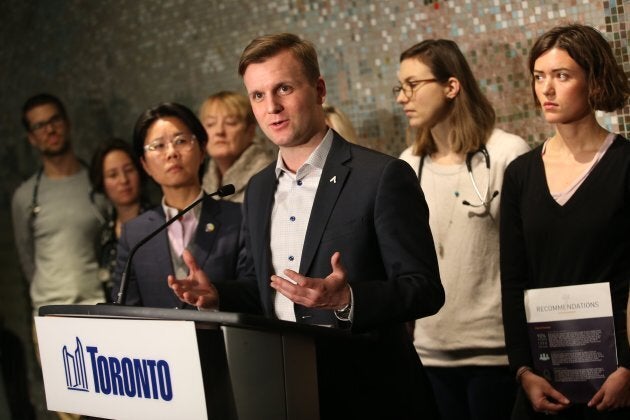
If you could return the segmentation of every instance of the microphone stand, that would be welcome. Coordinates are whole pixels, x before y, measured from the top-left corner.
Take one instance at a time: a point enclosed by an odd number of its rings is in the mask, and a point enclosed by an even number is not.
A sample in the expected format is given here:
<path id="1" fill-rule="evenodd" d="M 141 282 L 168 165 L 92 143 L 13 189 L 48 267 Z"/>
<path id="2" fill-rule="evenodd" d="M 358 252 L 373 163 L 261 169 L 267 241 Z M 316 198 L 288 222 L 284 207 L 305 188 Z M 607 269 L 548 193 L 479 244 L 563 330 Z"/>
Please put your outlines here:
<path id="1" fill-rule="evenodd" d="M 125 305 L 128 283 L 128 277 L 130 272 L 132 259 L 134 255 L 139 248 L 189 211 L 203 201 L 214 196 L 224 197 L 232 194 L 235 192 L 235 188 L 232 184 L 228 184 L 221 187 L 214 193 L 203 196 L 179 212 L 172 218 L 145 237 L 132 248 L 127 259 L 121 278 L 120 286 L 115 304 L 118 305 Z"/>

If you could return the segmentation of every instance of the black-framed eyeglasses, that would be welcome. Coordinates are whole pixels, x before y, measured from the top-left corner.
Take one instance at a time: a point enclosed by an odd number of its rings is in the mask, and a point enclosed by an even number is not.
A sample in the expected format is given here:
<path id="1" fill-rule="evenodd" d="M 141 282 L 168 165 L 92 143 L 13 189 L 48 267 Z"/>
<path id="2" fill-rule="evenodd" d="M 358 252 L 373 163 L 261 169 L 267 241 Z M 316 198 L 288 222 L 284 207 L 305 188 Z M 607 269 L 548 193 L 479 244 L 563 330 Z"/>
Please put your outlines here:
<path id="1" fill-rule="evenodd" d="M 29 130 L 33 133 L 41 132 L 50 125 L 52 125 L 56 127 L 63 123 L 66 120 L 59 114 L 54 114 L 52 117 L 45 121 L 39 122 L 32 125 Z"/>
<path id="2" fill-rule="evenodd" d="M 392 92 L 396 98 L 402 92 L 407 99 L 412 99 L 413 96 L 417 88 L 419 88 L 425 84 L 431 82 L 435 82 L 438 80 L 435 78 L 429 78 L 425 79 L 412 80 L 406 81 L 399 85 L 392 88 Z"/>
<path id="3" fill-rule="evenodd" d="M 154 153 L 159 154 L 165 153 L 167 149 L 168 144 L 170 143 L 174 149 L 178 151 L 189 150 L 195 142 L 196 138 L 193 134 L 179 134 L 168 140 L 161 138 L 155 140 L 148 144 L 143 147 L 145 151 Z"/>

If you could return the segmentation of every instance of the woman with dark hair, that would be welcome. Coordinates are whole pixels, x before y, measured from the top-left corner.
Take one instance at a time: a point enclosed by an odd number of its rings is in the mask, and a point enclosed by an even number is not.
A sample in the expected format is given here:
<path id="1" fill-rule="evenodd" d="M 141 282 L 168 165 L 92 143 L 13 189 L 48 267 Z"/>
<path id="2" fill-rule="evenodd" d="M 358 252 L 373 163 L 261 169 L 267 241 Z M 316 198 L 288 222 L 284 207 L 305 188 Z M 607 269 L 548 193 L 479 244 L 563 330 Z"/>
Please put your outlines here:
<path id="1" fill-rule="evenodd" d="M 443 39 L 421 41 L 405 51 L 400 56 L 399 84 L 393 91 L 409 120 L 410 131 L 416 134 L 412 144 L 401 155 L 416 171 L 430 211 L 429 220 L 437 253 L 441 278 L 446 294 L 446 303 L 436 315 L 416 320 L 414 332 L 414 344 L 433 386 L 442 417 L 446 420 L 472 419 L 501 420 L 509 417 L 517 388 L 509 370 L 502 327 L 499 262 L 498 193 L 506 166 L 515 158 L 530 149 L 524 140 L 495 127 L 495 111 L 482 92 L 464 56 L 455 42 Z"/>
<path id="2" fill-rule="evenodd" d="M 624 107 L 630 94 L 628 79 L 618 64 L 606 39 L 596 30 L 587 26 L 574 24 L 555 27 L 538 38 L 531 49 L 529 61 L 534 99 L 548 123 L 554 125 L 555 133 L 540 146 L 514 161 L 507 169 L 502 193 L 501 224 L 501 260 L 503 316 L 509 360 L 520 386 L 513 418 L 545 418 L 543 414 L 556 414 L 558 419 L 630 419 L 630 351 L 626 329 L 626 311 L 630 274 L 630 143 L 620 135 L 608 131 L 596 121 L 595 110 L 610 112 Z M 580 285 L 609 282 L 613 310 L 618 368 L 602 380 L 600 386 L 587 404 L 572 401 L 560 392 L 543 376 L 545 372 L 535 371 L 531 354 L 523 293 L 529 289 Z"/>
<path id="3" fill-rule="evenodd" d="M 145 172 L 160 186 L 163 196 L 161 204 L 147 211 L 124 225 L 119 243 L 113 299 L 117 300 L 121 278 L 130 250 L 140 241 L 182 210 L 204 195 L 201 185 L 207 138 L 205 129 L 191 110 L 177 103 L 163 103 L 142 113 L 136 123 L 133 136 L 133 146 Z M 182 307 L 182 303 L 172 292 L 167 283 L 167 276 L 172 275 L 183 279 L 188 273 L 182 254 L 189 249 L 201 268 L 215 283 L 236 278 L 241 217 L 240 205 L 226 201 L 204 200 L 202 204 L 198 205 L 138 249 L 132 261 L 128 281 L 126 304 L 157 307 Z"/>
<path id="4" fill-rule="evenodd" d="M 99 277 L 103 284 L 106 298 L 110 300 L 116 261 L 117 244 L 121 234 L 123 224 L 132 219 L 150 207 L 148 200 L 143 195 L 143 175 L 139 160 L 134 155 L 131 145 L 124 140 L 115 138 L 101 144 L 94 153 L 90 166 L 89 175 L 93 192 L 104 194 L 108 199 L 111 205 L 107 215 L 107 220 L 101 232 L 100 242 Z"/>

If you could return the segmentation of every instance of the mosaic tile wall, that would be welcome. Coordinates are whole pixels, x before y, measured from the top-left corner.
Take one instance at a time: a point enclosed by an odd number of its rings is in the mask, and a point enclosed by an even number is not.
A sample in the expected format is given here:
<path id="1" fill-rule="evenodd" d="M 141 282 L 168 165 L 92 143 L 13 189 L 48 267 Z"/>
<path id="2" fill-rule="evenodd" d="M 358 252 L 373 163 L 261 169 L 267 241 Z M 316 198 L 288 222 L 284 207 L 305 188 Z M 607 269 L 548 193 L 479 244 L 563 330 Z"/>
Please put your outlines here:
<path id="1" fill-rule="evenodd" d="M 88 158 L 96 142 L 111 136 L 129 138 L 135 117 L 145 108 L 165 100 L 176 100 L 196 109 L 205 96 L 219 89 L 243 89 L 236 72 L 237 59 L 245 45 L 256 35 L 281 31 L 292 31 L 314 42 L 319 51 L 322 70 L 328 85 L 328 102 L 343 109 L 355 124 L 363 144 L 396 156 L 405 146 L 405 119 L 392 95 L 400 51 L 425 38 L 443 37 L 456 40 L 468 58 L 482 88 L 496 108 L 500 127 L 522 136 L 534 145 L 552 132 L 533 107 L 525 58 L 534 38 L 556 24 L 576 21 L 591 24 L 606 33 L 626 71 L 630 75 L 628 36 L 630 0 L 595 1 L 591 0 L 517 1 L 491 0 L 395 0 L 372 2 L 357 0 L 274 0 L 263 2 L 240 0 L 104 0 L 100 2 L 75 0 L 4 0 L 0 6 L 0 96 L 0 134 L 3 140 L 0 150 L 0 204 L 5 203 L 16 184 L 35 169 L 35 161 L 19 121 L 19 110 L 25 98 L 42 90 L 59 94 L 67 105 L 72 119 L 75 147 L 81 156 Z M 603 125 L 630 135 L 630 108 L 620 113 L 600 116 Z"/>
<path id="2" fill-rule="evenodd" d="M 630 0 L 604 1 L 605 21 L 605 30 L 607 33 L 615 54 L 622 65 L 626 74 L 630 76 Z M 630 138 L 630 105 L 627 105 L 622 112 L 617 113 L 612 119 L 619 131 L 625 133 L 626 137 Z"/>

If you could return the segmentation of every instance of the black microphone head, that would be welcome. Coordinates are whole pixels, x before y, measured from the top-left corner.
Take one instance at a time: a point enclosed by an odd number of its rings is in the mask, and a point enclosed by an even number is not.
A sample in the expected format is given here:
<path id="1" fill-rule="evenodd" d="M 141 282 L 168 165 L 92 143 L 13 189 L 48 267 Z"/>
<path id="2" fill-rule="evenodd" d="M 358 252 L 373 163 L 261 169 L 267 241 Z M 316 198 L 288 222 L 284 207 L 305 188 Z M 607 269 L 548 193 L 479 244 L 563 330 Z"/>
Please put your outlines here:
<path id="1" fill-rule="evenodd" d="M 466 201 L 468 200 L 463 200 L 465 201 L 462 201 L 462 204 L 466 206 L 470 206 L 471 205 L 470 202 Z"/>
<path id="2" fill-rule="evenodd" d="M 223 197 L 231 195 L 235 193 L 235 188 L 233 184 L 229 184 L 222 186 L 217 190 L 217 194 L 221 197 Z"/>

